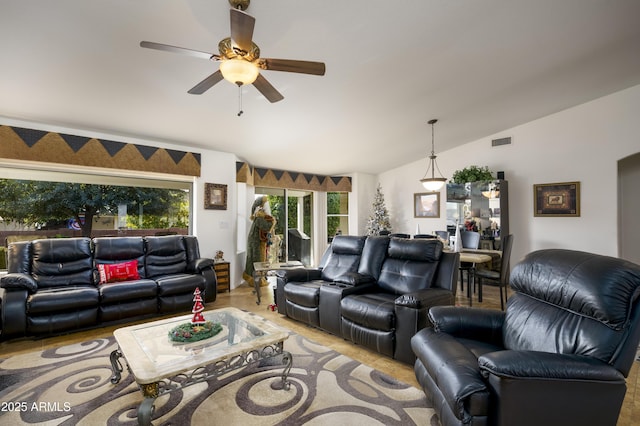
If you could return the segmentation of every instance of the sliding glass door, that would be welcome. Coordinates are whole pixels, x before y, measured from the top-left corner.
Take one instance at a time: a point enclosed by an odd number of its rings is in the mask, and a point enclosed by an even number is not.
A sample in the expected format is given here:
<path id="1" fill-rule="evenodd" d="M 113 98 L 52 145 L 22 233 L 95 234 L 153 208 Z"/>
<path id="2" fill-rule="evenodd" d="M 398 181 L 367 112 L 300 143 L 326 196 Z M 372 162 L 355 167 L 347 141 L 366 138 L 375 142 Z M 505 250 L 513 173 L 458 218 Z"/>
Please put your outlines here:
<path id="1" fill-rule="evenodd" d="M 272 216 L 277 220 L 272 237 L 272 244 L 269 250 L 269 257 L 271 262 L 301 261 L 305 266 L 311 266 L 313 258 L 312 254 L 313 246 L 312 242 L 313 216 L 313 192 L 309 191 L 292 190 L 275 188 L 256 187 L 255 197 L 266 195 L 269 201 L 269 206 Z"/>

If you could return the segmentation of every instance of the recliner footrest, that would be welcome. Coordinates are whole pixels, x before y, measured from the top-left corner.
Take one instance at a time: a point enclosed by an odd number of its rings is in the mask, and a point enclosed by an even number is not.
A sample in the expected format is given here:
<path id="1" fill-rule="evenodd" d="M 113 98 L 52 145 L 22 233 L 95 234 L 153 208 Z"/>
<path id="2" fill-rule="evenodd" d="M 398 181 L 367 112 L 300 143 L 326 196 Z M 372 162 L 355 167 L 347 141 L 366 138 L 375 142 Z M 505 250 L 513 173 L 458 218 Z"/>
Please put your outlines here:
<path id="1" fill-rule="evenodd" d="M 320 288 L 322 284 L 322 281 L 314 281 L 306 283 L 290 283 L 284 286 L 284 290 L 287 301 L 296 305 L 313 308 L 317 307 L 319 303 Z"/>

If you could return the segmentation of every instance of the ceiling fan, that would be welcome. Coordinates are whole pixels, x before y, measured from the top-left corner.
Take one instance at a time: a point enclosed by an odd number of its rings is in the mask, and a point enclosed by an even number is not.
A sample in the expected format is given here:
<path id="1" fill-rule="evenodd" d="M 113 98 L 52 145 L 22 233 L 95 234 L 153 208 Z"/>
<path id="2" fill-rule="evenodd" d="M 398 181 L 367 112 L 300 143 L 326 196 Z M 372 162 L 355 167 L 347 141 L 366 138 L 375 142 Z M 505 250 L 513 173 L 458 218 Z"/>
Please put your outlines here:
<path id="1" fill-rule="evenodd" d="M 230 11 L 230 32 L 231 36 L 220 41 L 218 45 L 219 54 L 215 54 L 174 46 L 147 41 L 141 41 L 141 47 L 183 54 L 220 62 L 220 69 L 207 77 L 188 91 L 188 93 L 198 95 L 205 92 L 223 79 L 227 80 L 239 86 L 252 83 L 263 96 L 273 103 L 285 98 L 261 75 L 260 70 L 279 71 L 317 75 L 325 75 L 325 63 L 319 62 L 264 58 L 260 58 L 260 49 L 252 40 L 255 18 L 244 12 L 249 5 L 250 0 L 228 0 L 233 7 Z"/>

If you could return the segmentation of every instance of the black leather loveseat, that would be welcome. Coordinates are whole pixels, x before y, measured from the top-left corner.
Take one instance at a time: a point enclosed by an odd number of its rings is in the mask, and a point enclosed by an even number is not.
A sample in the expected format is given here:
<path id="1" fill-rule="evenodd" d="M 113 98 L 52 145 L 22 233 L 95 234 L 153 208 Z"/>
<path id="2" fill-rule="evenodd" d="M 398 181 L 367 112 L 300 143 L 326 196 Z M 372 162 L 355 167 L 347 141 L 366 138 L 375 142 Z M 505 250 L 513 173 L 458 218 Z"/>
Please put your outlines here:
<path id="1" fill-rule="evenodd" d="M 458 253 L 444 253 L 442 244 L 437 240 L 412 240 L 386 237 L 335 236 L 318 269 L 303 269 L 281 270 L 277 272 L 276 300 L 279 313 L 342 337 L 365 347 L 406 363 L 413 363 L 415 358 L 410 347 L 410 339 L 418 330 L 429 325 L 427 318 L 428 309 L 435 305 L 454 305 L 459 257 Z"/>
<path id="2" fill-rule="evenodd" d="M 514 293 L 509 299 L 505 312 L 485 309 L 437 307 L 430 310 L 430 318 L 435 326 L 431 329 L 423 329 L 413 337 L 412 346 L 417 356 L 415 371 L 417 379 L 431 400 L 443 426 L 453 425 L 552 426 L 586 425 L 615 426 L 626 391 L 625 379 L 634 361 L 640 338 L 640 266 L 620 259 L 577 251 L 555 249 L 535 251 L 512 269 L 510 284 Z"/>
<path id="3" fill-rule="evenodd" d="M 213 302 L 216 298 L 216 281 L 212 259 L 200 259 L 198 242 L 195 236 L 171 235 L 173 236 L 44 239 L 10 244 L 8 252 L 8 273 L 0 278 L 1 320 L 1 339 L 30 335 L 55 334 L 143 317 L 191 309 L 194 291 L 197 286 L 202 291 L 206 302 Z M 105 271 L 123 270 L 124 265 L 129 268 L 126 276 L 107 275 Z M 111 277 L 115 282 L 102 282 Z"/>

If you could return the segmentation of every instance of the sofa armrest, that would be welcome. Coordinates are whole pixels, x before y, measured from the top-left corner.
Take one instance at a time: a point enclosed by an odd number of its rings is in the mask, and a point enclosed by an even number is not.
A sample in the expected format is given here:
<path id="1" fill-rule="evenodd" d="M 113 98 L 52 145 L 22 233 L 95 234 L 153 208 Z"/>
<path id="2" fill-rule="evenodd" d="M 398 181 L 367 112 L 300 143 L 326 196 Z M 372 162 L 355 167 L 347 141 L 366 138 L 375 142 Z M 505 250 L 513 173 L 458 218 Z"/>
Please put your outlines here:
<path id="1" fill-rule="evenodd" d="M 321 279 L 321 270 L 314 268 L 295 268 L 291 269 L 280 269 L 275 271 L 276 281 L 275 302 L 278 308 L 278 312 L 281 314 L 286 315 L 284 286 L 289 282 L 307 282 L 319 279 Z"/>
<path id="2" fill-rule="evenodd" d="M 482 373 L 485 378 L 491 375 L 513 379 L 521 378 L 526 379 L 536 378 L 566 380 L 594 381 L 605 382 L 624 382 L 624 375 L 613 367 L 597 359 L 573 354 L 562 354 L 532 351 L 522 351 L 506 350 L 486 354 L 479 357 L 478 362 Z"/>
<path id="3" fill-rule="evenodd" d="M 363 275 L 356 272 L 349 272 L 335 279 L 334 282 L 342 284 L 346 284 L 352 286 L 357 286 L 372 283 L 376 280 L 372 276 L 368 275 Z"/>
<path id="4" fill-rule="evenodd" d="M 408 364 L 413 364 L 415 360 L 414 355 L 411 350 L 411 339 L 420 329 L 430 326 L 427 316 L 428 310 L 431 306 L 444 305 L 450 305 L 454 303 L 454 296 L 452 292 L 448 290 L 436 288 L 427 289 L 402 295 L 396 298 L 394 303 L 394 307 L 396 319 L 396 334 L 395 332 L 396 344 L 394 358 Z"/>
<path id="5" fill-rule="evenodd" d="M 205 302 L 210 303 L 215 301 L 217 297 L 217 278 L 214 269 L 214 263 L 213 259 L 207 258 L 197 258 L 187 264 L 187 272 L 191 274 L 195 274 L 203 276 L 205 280 L 204 291 Z"/>
<path id="6" fill-rule="evenodd" d="M 199 258 L 189 263 L 187 267 L 187 271 L 191 273 L 200 273 L 204 270 L 208 268 L 214 268 L 214 263 L 213 259 L 207 258 Z"/>
<path id="7" fill-rule="evenodd" d="M 319 279 L 321 278 L 321 270 L 314 268 L 294 268 L 292 269 L 280 269 L 275 271 L 276 276 L 279 282 L 281 279 L 284 283 L 291 282 L 307 282 Z"/>
<path id="8" fill-rule="evenodd" d="M 30 275 L 22 273 L 10 273 L 5 275 L 0 278 L 0 287 L 7 289 L 26 289 L 30 293 L 34 293 L 38 290 L 37 282 Z"/>
<path id="9" fill-rule="evenodd" d="M 502 329 L 505 316 L 504 312 L 491 309 L 445 306 L 431 308 L 429 312 L 429 319 L 433 325 L 434 329 L 439 332 L 443 332 L 458 337 L 471 339 L 490 343 L 498 346 L 502 346 Z"/>
<path id="10" fill-rule="evenodd" d="M 20 337 L 26 335 L 27 321 L 26 309 L 29 292 L 24 288 L 5 288 L 2 296 L 0 313 L 2 322 L 2 338 Z"/>
<path id="11" fill-rule="evenodd" d="M 397 298 L 395 302 L 396 307 L 400 306 L 418 309 L 430 308 L 430 307 L 442 305 L 453 305 L 455 301 L 455 296 L 451 291 L 437 288 L 430 288 L 425 290 L 404 294 Z"/>
<path id="12" fill-rule="evenodd" d="M 468 424 L 472 424 L 470 415 L 487 417 L 491 395 L 479 370 L 476 356 L 463 344 L 453 336 L 435 331 L 428 327 L 417 332 L 411 341 L 411 348 L 418 359 L 416 366 L 420 363 L 442 394 L 443 400 L 458 419 L 467 419 Z"/>

